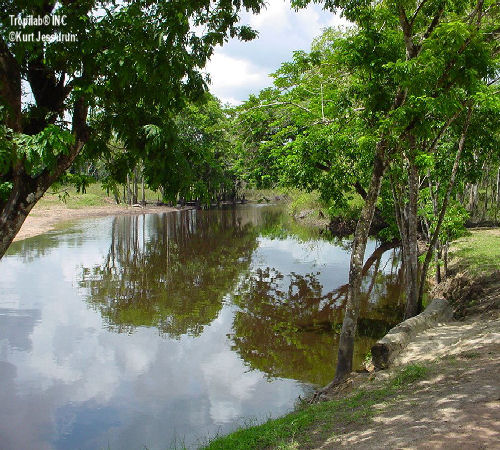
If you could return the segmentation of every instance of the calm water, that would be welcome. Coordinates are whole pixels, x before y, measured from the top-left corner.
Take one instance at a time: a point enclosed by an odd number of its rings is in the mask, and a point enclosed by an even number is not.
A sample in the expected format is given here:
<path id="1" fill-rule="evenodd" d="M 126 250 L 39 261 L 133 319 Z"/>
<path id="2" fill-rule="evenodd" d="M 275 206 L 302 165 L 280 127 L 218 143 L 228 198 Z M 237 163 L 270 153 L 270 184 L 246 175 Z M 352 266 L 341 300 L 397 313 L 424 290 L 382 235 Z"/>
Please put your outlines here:
<path id="1" fill-rule="evenodd" d="M 175 212 L 171 214 L 98 218 L 75 222 L 59 230 L 14 244 L 0 264 L 0 449 L 101 449 L 162 449 L 180 445 L 196 446 L 217 433 L 226 433 L 243 424 L 291 411 L 298 396 L 309 393 L 313 384 L 326 384 L 333 376 L 349 262 L 349 241 L 330 242 L 286 220 L 277 207 L 243 206 L 236 210 Z M 398 257 L 393 249 L 368 260 L 356 353 L 358 364 L 376 339 L 400 318 Z M 376 242 L 369 242 L 367 257 L 375 250 Z"/>

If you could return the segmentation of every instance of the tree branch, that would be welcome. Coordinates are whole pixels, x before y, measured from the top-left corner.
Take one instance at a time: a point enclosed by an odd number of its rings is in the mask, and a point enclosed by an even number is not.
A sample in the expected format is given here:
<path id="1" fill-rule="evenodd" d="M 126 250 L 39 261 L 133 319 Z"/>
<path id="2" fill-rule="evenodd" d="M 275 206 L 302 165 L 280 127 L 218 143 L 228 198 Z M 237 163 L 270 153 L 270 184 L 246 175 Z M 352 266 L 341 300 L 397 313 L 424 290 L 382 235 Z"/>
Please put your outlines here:
<path id="1" fill-rule="evenodd" d="M 427 1 L 428 0 L 422 0 L 418 6 L 417 7 L 410 21 L 410 26 L 413 27 L 415 21 L 418 15 L 418 14 L 423 6 Z"/>
<path id="2" fill-rule="evenodd" d="M 403 32 L 403 36 L 405 44 L 406 49 L 407 59 L 412 59 L 415 55 L 415 46 L 412 40 L 412 24 L 409 23 L 406 13 L 402 5 L 399 2 L 398 8 L 398 12 L 399 22 Z"/>
<path id="3" fill-rule="evenodd" d="M 250 110 L 276 106 L 282 106 L 289 105 L 294 106 L 307 112 L 312 115 L 314 113 L 309 109 L 305 107 L 292 102 L 274 102 L 276 103 L 271 103 L 262 105 L 258 105 L 254 107 L 249 108 L 245 111 L 250 111 Z"/>
<path id="4" fill-rule="evenodd" d="M 363 187 L 360 183 L 359 181 L 356 181 L 354 185 L 353 185 L 356 191 L 363 199 L 364 200 L 366 200 L 367 194 L 366 190 Z"/>
<path id="5" fill-rule="evenodd" d="M 64 104 L 67 97 L 71 91 L 73 86 L 71 82 L 65 85 L 66 74 L 62 72 L 58 79 L 54 70 L 47 67 L 40 56 L 35 59 L 31 60 L 28 65 L 27 78 L 36 101 L 36 106 L 30 111 L 29 120 L 25 127 L 25 134 L 36 134 L 43 130 L 49 123 L 53 123 L 56 119 L 64 110 Z"/>
<path id="6" fill-rule="evenodd" d="M 438 10 L 423 36 L 421 41 L 420 44 L 420 49 L 423 42 L 424 41 L 430 36 L 439 23 L 445 8 L 445 4 L 442 4 Z"/>
<path id="7" fill-rule="evenodd" d="M 436 226 L 429 245 L 424 263 L 421 274 L 418 298 L 419 309 L 421 309 L 425 282 L 429 265 L 432 258 L 433 250 L 436 244 L 440 231 L 441 226 L 446 212 L 449 200 L 455 181 L 456 176 L 468 129 L 472 113 L 472 106 L 469 106 L 459 142 L 459 143 L 446 192 L 443 201 Z"/>
<path id="8" fill-rule="evenodd" d="M 22 132 L 21 113 L 21 77 L 20 68 L 14 56 L 13 56 L 4 40 L 0 36 L 0 99 L 8 106 L 6 122 L 7 126 L 17 132 Z"/>

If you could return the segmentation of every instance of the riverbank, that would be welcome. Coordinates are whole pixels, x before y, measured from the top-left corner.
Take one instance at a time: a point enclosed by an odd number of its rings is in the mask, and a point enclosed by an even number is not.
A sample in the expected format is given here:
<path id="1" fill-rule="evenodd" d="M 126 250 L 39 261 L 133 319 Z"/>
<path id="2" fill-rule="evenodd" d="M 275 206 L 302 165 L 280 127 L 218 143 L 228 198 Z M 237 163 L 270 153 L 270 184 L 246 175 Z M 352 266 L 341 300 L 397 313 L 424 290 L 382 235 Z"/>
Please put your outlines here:
<path id="1" fill-rule="evenodd" d="M 156 214 L 187 209 L 192 209 L 192 207 L 182 207 L 156 206 L 160 199 L 156 192 L 146 189 L 145 199 L 147 203 L 143 206 L 132 206 L 124 204 L 116 204 L 115 200 L 104 191 L 100 184 L 95 183 L 87 187 L 86 193 L 78 193 L 73 186 L 66 187 L 62 192 L 47 192 L 31 211 L 14 240 L 15 241 L 23 240 L 53 230 L 57 224 L 71 220 L 89 217 L 96 217 L 118 215 Z M 246 200 L 255 203 L 283 203 L 287 204 L 292 201 L 288 191 L 266 190 L 245 191 Z"/>
<path id="2" fill-rule="evenodd" d="M 74 187 L 68 187 L 61 193 L 47 192 L 31 211 L 14 240 L 17 241 L 29 238 L 53 230 L 60 223 L 71 220 L 89 217 L 96 217 L 114 215 L 131 215 L 170 212 L 179 209 L 165 206 L 154 206 L 158 198 L 154 192 L 147 190 L 146 200 L 148 204 L 143 207 L 118 204 L 105 192 L 99 184 L 89 185 L 85 193 L 77 193 Z"/>
<path id="3" fill-rule="evenodd" d="M 47 192 L 30 213 L 14 241 L 23 240 L 53 230 L 58 223 L 79 218 L 113 215 L 127 215 L 159 213 L 174 211 L 181 209 L 190 209 L 190 207 L 182 208 L 155 205 L 159 199 L 155 192 L 146 189 L 146 197 L 147 205 L 143 207 L 118 204 L 105 192 L 99 184 L 93 184 L 88 187 L 86 193 L 77 193 L 73 187 L 69 187 L 64 190 L 68 193 L 63 202 L 60 197 L 60 193 Z M 290 216 L 301 225 L 312 228 L 324 230 L 333 224 L 332 228 L 339 235 L 350 234 L 353 230 L 352 226 L 359 202 L 357 198 L 333 223 L 328 214 L 328 207 L 321 202 L 317 193 L 305 193 L 298 190 L 290 189 L 248 190 L 243 192 L 246 201 L 252 203 L 277 203 L 285 205 Z"/>
<path id="4" fill-rule="evenodd" d="M 63 204 L 49 207 L 43 205 L 36 205 L 28 216 L 14 240 L 17 241 L 25 239 L 53 230 L 57 224 L 71 220 L 90 217 L 96 217 L 114 215 L 156 214 L 178 210 L 178 208 L 163 206 L 148 205 L 144 207 L 136 207 L 125 205 L 92 206 L 82 207 L 79 209 L 71 209 Z"/>
<path id="5" fill-rule="evenodd" d="M 418 334 L 404 351 L 399 355 L 390 369 L 373 373 L 354 373 L 347 382 L 332 393 L 329 401 L 311 405 L 302 405 L 296 412 L 253 428 L 240 430 L 228 436 L 212 441 L 206 448 L 213 449 L 275 448 L 279 449 L 326 448 L 374 449 L 381 448 L 438 448 L 453 449 L 459 446 L 464 449 L 495 448 L 500 438 L 500 331 L 500 273 L 497 266 L 500 262 L 500 229 L 473 230 L 471 235 L 456 242 L 451 250 L 451 269 L 455 276 L 438 288 L 439 293 L 449 299 L 459 320 L 440 325 Z"/>

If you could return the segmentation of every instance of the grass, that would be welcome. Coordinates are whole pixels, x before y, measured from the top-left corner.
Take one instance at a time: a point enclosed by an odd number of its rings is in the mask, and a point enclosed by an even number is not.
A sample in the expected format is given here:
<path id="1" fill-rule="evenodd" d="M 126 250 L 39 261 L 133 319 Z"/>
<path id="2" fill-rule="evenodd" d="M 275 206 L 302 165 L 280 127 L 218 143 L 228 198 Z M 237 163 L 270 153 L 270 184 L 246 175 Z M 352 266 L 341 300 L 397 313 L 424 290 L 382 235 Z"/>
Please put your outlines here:
<path id="1" fill-rule="evenodd" d="M 459 270 L 464 270 L 469 274 L 474 276 L 479 275 L 486 275 L 500 269 L 500 229 L 484 229 L 480 230 L 473 230 L 470 235 L 459 239 L 453 243 L 450 250 L 451 264 L 457 263 Z"/>
<path id="2" fill-rule="evenodd" d="M 469 352 L 465 352 L 460 355 L 462 358 L 469 359 L 475 359 L 480 357 L 482 355 L 478 352 L 470 351 Z"/>
<path id="3" fill-rule="evenodd" d="M 325 205 L 320 199 L 319 194 L 315 191 L 309 193 L 297 190 L 291 190 L 289 195 L 292 199 L 289 205 L 289 213 L 292 215 L 296 215 L 303 211 L 312 210 L 318 212 L 322 209 L 325 209 Z"/>
<path id="4" fill-rule="evenodd" d="M 396 375 L 392 381 L 394 387 L 399 388 L 409 384 L 411 384 L 418 380 L 422 379 L 426 377 L 428 371 L 427 367 L 418 365 L 408 365 Z"/>
<path id="5" fill-rule="evenodd" d="M 38 203 L 38 208 L 50 208 L 64 205 L 70 209 L 79 209 L 89 207 L 112 205 L 116 205 L 112 196 L 108 196 L 106 192 L 102 187 L 100 183 L 95 183 L 88 186 L 85 193 L 78 193 L 75 187 L 71 186 L 66 186 L 57 191 L 49 189 Z M 158 194 L 151 190 L 146 189 L 146 202 L 154 202 L 158 201 Z M 142 199 L 142 191 L 139 189 L 139 199 Z"/>
<path id="6" fill-rule="evenodd" d="M 340 428 L 358 423 L 367 423 L 380 409 L 375 406 L 396 396 L 406 387 L 417 381 L 426 377 L 428 372 L 426 367 L 418 365 L 409 365 L 400 371 L 391 379 L 378 388 L 369 389 L 359 388 L 350 395 L 341 399 L 304 406 L 299 409 L 280 418 L 270 420 L 260 425 L 238 430 L 224 437 L 214 439 L 204 448 L 208 450 L 229 449 L 239 450 L 250 449 L 297 449 L 302 448 L 315 439 L 319 438 L 324 439 L 334 436 Z"/>
<path id="7" fill-rule="evenodd" d="M 364 201 L 360 195 L 354 192 L 347 194 L 347 202 L 345 206 L 341 207 L 336 207 L 321 200 L 319 193 L 317 191 L 307 192 L 296 190 L 288 190 L 288 196 L 292 199 L 289 206 L 289 211 L 292 215 L 296 215 L 303 211 L 313 210 L 316 216 L 321 211 L 323 211 L 325 215 L 331 218 L 342 218 L 346 220 L 358 220 Z"/>

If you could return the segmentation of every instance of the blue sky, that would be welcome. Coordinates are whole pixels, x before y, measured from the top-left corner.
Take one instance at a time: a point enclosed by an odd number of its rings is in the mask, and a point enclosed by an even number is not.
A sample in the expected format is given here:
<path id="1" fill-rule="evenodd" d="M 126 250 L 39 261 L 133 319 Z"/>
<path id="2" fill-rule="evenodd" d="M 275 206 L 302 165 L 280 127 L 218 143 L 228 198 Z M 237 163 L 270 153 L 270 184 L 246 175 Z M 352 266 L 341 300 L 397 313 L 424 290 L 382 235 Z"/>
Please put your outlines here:
<path id="1" fill-rule="evenodd" d="M 305 9 L 296 12 L 291 8 L 289 0 L 268 0 L 267 8 L 258 15 L 254 15 L 246 13 L 242 14 L 241 23 L 249 25 L 259 32 L 259 38 L 249 42 L 241 42 L 235 39 L 231 40 L 222 47 L 218 47 L 206 68 L 212 80 L 210 91 L 224 102 L 235 104 L 240 103 L 248 98 L 249 94 L 258 93 L 262 88 L 269 86 L 272 82 L 268 75 L 278 69 L 282 62 L 291 60 L 293 51 L 298 50 L 309 51 L 312 40 L 321 34 L 322 30 L 327 27 L 336 27 L 348 24 L 345 20 L 328 11 L 323 11 L 319 5 L 310 5 Z"/>

